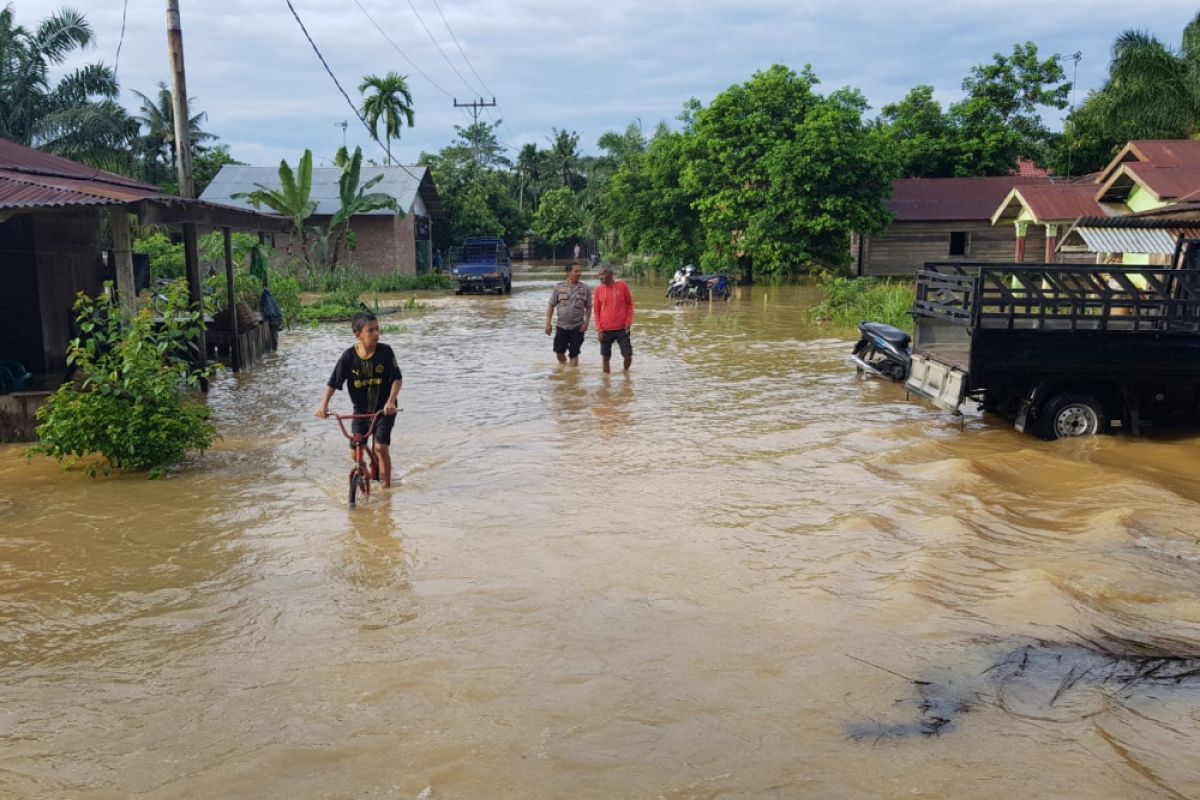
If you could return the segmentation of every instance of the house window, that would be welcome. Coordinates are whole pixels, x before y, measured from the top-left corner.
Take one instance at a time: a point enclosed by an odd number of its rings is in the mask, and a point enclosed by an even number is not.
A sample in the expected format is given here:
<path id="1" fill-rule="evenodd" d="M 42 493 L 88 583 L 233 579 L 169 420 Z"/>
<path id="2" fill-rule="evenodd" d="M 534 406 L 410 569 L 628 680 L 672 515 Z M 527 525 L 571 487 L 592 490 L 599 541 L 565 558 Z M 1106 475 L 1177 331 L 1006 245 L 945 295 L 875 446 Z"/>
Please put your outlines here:
<path id="1" fill-rule="evenodd" d="M 949 252 L 949 256 L 964 256 L 968 255 L 969 247 L 969 233 L 964 231 L 955 231 L 950 233 Z"/>

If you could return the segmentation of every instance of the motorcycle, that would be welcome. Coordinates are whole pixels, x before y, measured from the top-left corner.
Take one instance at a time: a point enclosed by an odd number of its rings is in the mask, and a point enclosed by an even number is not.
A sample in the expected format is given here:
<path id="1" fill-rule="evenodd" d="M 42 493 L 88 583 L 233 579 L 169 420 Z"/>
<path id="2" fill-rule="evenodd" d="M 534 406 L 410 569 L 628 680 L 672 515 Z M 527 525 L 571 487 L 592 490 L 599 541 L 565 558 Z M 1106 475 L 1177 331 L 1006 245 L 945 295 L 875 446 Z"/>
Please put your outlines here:
<path id="1" fill-rule="evenodd" d="M 911 336 L 904 331 L 887 324 L 863 321 L 858 326 L 861 337 L 852 350 L 851 359 L 857 366 L 860 373 L 864 371 L 899 382 L 905 381 L 909 374 L 911 363 Z"/>
<path id="2" fill-rule="evenodd" d="M 689 264 L 676 271 L 665 296 L 677 304 L 688 302 L 701 302 L 709 300 L 710 296 L 716 299 L 729 300 L 732 294 L 731 282 L 728 276 L 723 274 L 709 275 L 696 275 L 696 266 Z"/>

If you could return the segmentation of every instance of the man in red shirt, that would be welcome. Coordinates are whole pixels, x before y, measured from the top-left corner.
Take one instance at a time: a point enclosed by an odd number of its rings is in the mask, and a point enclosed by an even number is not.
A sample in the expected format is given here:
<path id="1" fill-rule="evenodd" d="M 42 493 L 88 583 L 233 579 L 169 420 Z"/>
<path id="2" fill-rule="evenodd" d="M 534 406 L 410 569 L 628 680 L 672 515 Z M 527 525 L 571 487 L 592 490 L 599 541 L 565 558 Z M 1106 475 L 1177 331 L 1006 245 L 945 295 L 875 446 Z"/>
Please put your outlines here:
<path id="1" fill-rule="evenodd" d="M 617 342 L 624 360 L 624 370 L 630 370 L 633 352 L 629 334 L 633 318 L 633 302 L 628 285 L 622 281 L 614 281 L 612 266 L 605 264 L 600 266 L 598 273 L 600 284 L 593 293 L 593 306 L 597 332 L 600 344 L 604 372 L 610 372 L 610 363 L 613 342 Z"/>

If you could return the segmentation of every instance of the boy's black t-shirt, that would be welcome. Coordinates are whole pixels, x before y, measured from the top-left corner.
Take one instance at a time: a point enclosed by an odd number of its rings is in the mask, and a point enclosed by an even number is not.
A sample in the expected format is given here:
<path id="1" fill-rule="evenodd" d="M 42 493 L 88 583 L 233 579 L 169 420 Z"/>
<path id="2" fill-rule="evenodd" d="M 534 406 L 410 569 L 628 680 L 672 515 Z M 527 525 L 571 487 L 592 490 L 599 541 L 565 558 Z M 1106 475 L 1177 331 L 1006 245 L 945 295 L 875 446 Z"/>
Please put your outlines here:
<path id="1" fill-rule="evenodd" d="M 373 413 L 384 409 L 393 381 L 403 378 L 393 350 L 387 344 L 377 343 L 375 353 L 368 359 L 361 358 L 353 347 L 347 349 L 339 359 L 328 381 L 329 386 L 340 390 L 344 382 L 356 413 Z"/>

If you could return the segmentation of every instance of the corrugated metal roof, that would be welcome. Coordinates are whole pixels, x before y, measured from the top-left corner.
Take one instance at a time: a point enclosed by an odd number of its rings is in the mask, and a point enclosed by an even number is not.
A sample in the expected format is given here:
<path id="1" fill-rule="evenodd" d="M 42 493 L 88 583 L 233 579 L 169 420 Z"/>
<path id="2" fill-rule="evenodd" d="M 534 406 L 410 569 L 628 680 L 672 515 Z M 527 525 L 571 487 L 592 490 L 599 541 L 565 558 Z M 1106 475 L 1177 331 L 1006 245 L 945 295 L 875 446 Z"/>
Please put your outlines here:
<path id="1" fill-rule="evenodd" d="M 897 180 L 892 183 L 893 194 L 886 204 L 897 221 L 990 220 L 997 208 L 1015 186 L 1050 184 L 1050 179 L 1044 176 L 1010 176 L 971 178 L 922 178 Z"/>
<path id="2" fill-rule="evenodd" d="M 278 168 L 225 165 L 200 197 L 205 201 L 247 209 L 254 209 L 246 199 L 234 199 L 233 194 L 253 192 L 258 184 L 277 189 L 280 185 Z M 405 214 L 411 210 L 422 181 L 429 172 L 425 165 L 362 167 L 361 182 L 365 183 L 377 176 L 383 175 L 383 179 L 370 190 L 395 197 Z M 338 182 L 343 170 L 335 167 L 313 168 L 311 199 L 318 202 L 315 215 L 334 215 L 341 207 L 338 189 Z M 385 208 L 369 213 L 373 215 L 385 215 L 393 213 Z"/>
<path id="3" fill-rule="evenodd" d="M 1159 167 L 1178 166 L 1193 166 L 1200 165 L 1200 140 L 1133 140 L 1128 143 L 1128 149 L 1137 156 L 1139 161 Z"/>
<path id="4" fill-rule="evenodd" d="M 1089 251 L 1099 253 L 1139 253 L 1169 255 L 1174 253 L 1177 240 L 1181 234 L 1191 239 L 1200 237 L 1200 228 L 1174 228 L 1152 229 L 1128 228 L 1098 228 L 1076 226 L 1072 232 L 1072 239 L 1077 236 Z M 1063 244 L 1067 244 L 1067 237 L 1063 238 Z"/>
<path id="5" fill-rule="evenodd" d="M 1126 166 L 1126 170 L 1134 175 L 1139 182 L 1163 200 L 1170 200 L 1186 196 L 1200 190 L 1200 162 L 1192 165 L 1163 167 L 1144 163 L 1131 163 Z"/>
<path id="6" fill-rule="evenodd" d="M 1073 221 L 1082 216 L 1106 216 L 1106 211 L 1095 199 L 1095 186 L 1088 184 L 1063 184 L 1061 185 L 1038 185 L 1017 187 L 1015 191 L 1025 207 L 1033 216 L 1036 223 Z"/>
<path id="7" fill-rule="evenodd" d="M 80 164 L 61 157 L 30 148 L 5 139 L 0 139 L 0 169 L 20 173 L 78 179 L 158 192 L 158 188 L 131 178 Z"/>

